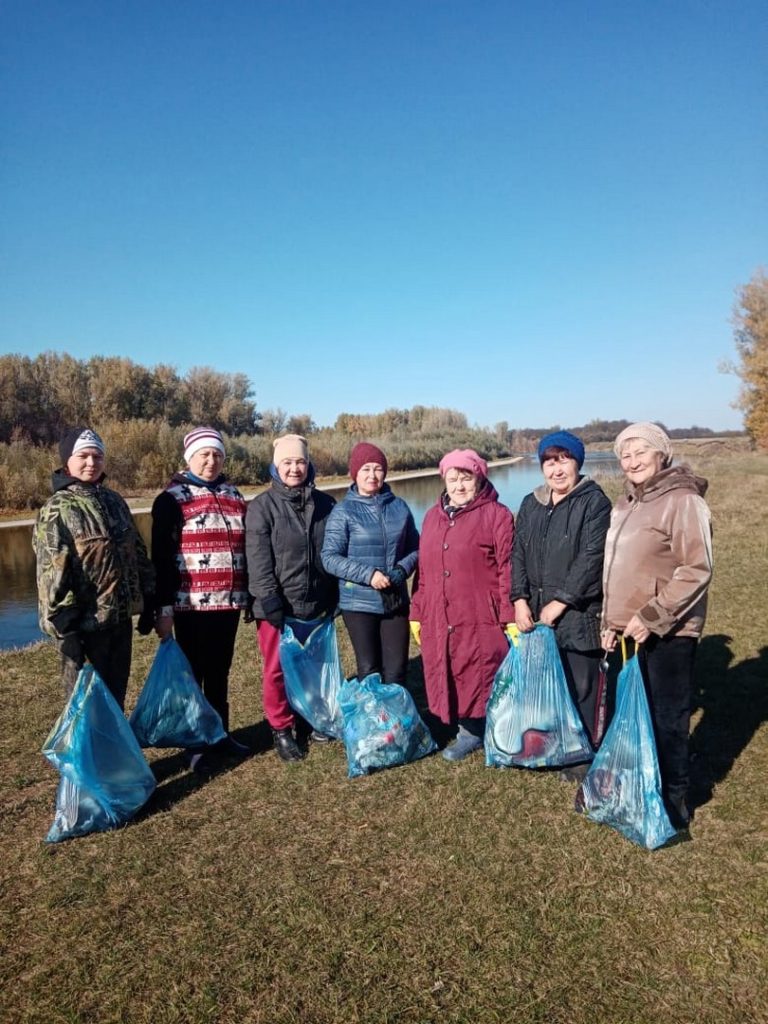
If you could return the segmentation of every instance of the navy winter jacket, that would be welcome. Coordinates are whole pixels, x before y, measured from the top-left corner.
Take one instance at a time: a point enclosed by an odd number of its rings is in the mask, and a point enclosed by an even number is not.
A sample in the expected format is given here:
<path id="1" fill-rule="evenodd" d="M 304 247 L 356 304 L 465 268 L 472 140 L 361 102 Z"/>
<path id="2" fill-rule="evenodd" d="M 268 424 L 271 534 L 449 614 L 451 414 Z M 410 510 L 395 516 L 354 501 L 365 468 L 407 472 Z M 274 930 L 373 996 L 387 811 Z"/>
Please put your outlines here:
<path id="1" fill-rule="evenodd" d="M 321 556 L 324 568 L 340 580 L 339 606 L 342 610 L 385 614 L 385 607 L 382 592 L 372 589 L 370 582 L 376 569 L 386 574 L 398 565 L 409 577 L 417 565 L 419 536 L 411 513 L 406 503 L 394 495 L 388 485 L 384 484 L 380 493 L 370 497 L 362 497 L 353 483 L 342 502 L 334 507 L 327 522 Z M 397 589 L 401 607 L 404 611 L 408 606 L 408 590 L 403 582 Z"/>
<path id="2" fill-rule="evenodd" d="M 611 510 L 611 503 L 597 483 L 586 477 L 556 505 L 552 505 L 550 488 L 542 486 L 524 498 L 517 517 L 512 559 L 513 564 L 511 599 L 527 599 L 535 620 L 544 605 L 554 599 L 569 606 L 554 626 L 559 648 L 581 651 L 600 649 L 599 625 L 602 601 L 602 576 L 605 541 Z"/>

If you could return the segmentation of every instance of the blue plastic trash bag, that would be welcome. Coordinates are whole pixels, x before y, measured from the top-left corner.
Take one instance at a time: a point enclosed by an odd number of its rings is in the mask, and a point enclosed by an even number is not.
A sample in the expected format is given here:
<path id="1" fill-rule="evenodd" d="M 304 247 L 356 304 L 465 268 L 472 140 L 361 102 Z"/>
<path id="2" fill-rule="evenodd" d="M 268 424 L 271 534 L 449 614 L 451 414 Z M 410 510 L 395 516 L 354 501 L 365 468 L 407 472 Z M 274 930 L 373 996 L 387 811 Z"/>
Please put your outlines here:
<path id="1" fill-rule="evenodd" d="M 569 692 L 553 629 L 538 624 L 531 633 L 520 633 L 518 645 L 512 644 L 506 657 L 496 674 L 486 711 L 486 728 L 484 740 L 487 766 L 498 767 L 551 768 L 589 761 L 593 755 L 591 743 Z"/>
<path id="2" fill-rule="evenodd" d="M 373 674 L 360 681 L 355 678 L 345 681 L 341 688 L 339 699 L 344 721 L 343 738 L 348 761 L 348 774 L 350 778 L 363 775 L 373 770 L 401 765 L 418 759 L 436 750 L 436 745 L 427 727 L 421 719 L 411 696 L 404 688 L 396 684 L 383 684 L 379 674 Z"/>
<path id="3" fill-rule="evenodd" d="M 175 639 L 169 636 L 160 643 L 146 681 L 130 719 L 130 724 L 141 747 L 202 749 L 227 737 L 221 718 L 207 700 L 195 678 L 187 658 Z"/>
<path id="4" fill-rule="evenodd" d="M 655 849 L 670 840 L 675 834 L 664 806 L 661 794 L 661 781 L 650 713 L 638 659 L 636 655 L 624 665 L 617 682 L 617 700 L 615 714 L 591 766 L 577 793 L 576 809 L 595 821 L 606 824 L 616 829 L 633 842 L 648 849 Z"/>
<path id="5" fill-rule="evenodd" d="M 317 731 L 340 740 L 343 730 L 343 719 L 339 705 L 339 692 L 344 678 L 338 650 L 336 629 L 332 617 L 306 622 L 287 617 L 279 645 L 280 662 L 284 674 L 286 695 L 291 707 L 297 712 Z"/>
<path id="6" fill-rule="evenodd" d="M 56 799 L 55 819 L 45 839 L 51 843 L 97 831 L 103 831 L 126 822 L 146 803 L 156 787 L 155 778 L 120 707 L 92 666 L 86 665 L 80 672 L 71 696 L 45 742 L 41 752 L 62 773 Z"/>

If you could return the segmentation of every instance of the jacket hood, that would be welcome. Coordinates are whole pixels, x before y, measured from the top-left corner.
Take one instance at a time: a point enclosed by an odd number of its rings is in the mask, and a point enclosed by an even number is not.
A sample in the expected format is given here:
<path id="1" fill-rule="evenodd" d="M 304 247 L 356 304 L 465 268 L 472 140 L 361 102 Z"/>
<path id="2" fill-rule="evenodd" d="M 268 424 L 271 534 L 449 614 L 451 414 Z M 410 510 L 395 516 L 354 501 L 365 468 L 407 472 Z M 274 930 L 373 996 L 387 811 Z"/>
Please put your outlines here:
<path id="1" fill-rule="evenodd" d="M 499 497 L 498 493 L 492 483 L 486 478 L 484 485 L 481 490 L 470 503 L 464 506 L 452 508 L 453 513 L 461 512 L 462 513 L 469 511 L 491 502 L 497 502 Z M 447 491 L 444 490 L 437 500 L 438 506 L 445 511 L 447 510 Z"/>
<path id="2" fill-rule="evenodd" d="M 290 487 L 277 477 L 272 479 L 270 485 L 270 489 L 274 496 L 280 500 L 287 502 L 297 507 L 303 508 L 314 493 L 315 489 L 315 484 L 308 474 L 307 480 L 302 484 L 298 486 Z"/>
<path id="3" fill-rule="evenodd" d="M 587 476 L 582 476 L 579 480 L 574 488 L 566 495 L 564 500 L 569 500 L 577 495 L 600 488 L 594 480 Z M 552 491 L 548 485 L 542 484 L 532 492 L 537 501 L 544 506 L 548 506 L 550 502 Z"/>
<path id="4" fill-rule="evenodd" d="M 280 485 L 284 487 L 288 490 L 298 490 L 301 488 L 288 488 L 280 478 L 278 470 L 273 462 L 269 468 L 270 477 L 272 482 Z M 307 478 L 300 487 L 304 487 L 308 485 L 314 486 L 316 473 L 313 463 L 309 460 L 308 465 Z"/>
<path id="5" fill-rule="evenodd" d="M 708 481 L 703 478 L 696 476 L 688 465 L 682 464 L 662 470 L 652 478 L 636 487 L 628 482 L 625 485 L 625 492 L 628 500 L 645 502 L 655 500 L 671 491 L 681 489 L 690 491 L 697 494 L 703 498 L 708 488 Z"/>
<path id="6" fill-rule="evenodd" d="M 53 471 L 52 476 L 52 489 L 54 493 L 58 491 L 74 485 L 79 485 L 85 487 L 93 487 L 103 483 L 106 478 L 106 474 L 102 473 L 98 480 L 91 482 L 86 482 L 74 477 L 67 473 L 65 468 L 61 467 Z"/>

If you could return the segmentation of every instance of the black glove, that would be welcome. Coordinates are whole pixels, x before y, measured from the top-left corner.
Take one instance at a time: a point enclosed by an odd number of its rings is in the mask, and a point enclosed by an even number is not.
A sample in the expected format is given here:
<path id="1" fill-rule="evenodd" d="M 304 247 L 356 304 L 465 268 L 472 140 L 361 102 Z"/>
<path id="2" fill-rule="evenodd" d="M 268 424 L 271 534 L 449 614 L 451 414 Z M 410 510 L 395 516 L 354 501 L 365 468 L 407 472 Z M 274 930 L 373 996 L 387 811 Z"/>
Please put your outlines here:
<path id="1" fill-rule="evenodd" d="M 389 587 L 379 592 L 385 613 L 390 614 L 401 611 L 405 606 L 402 594 L 399 588 Z"/>
<path id="2" fill-rule="evenodd" d="M 243 619 L 244 623 L 249 624 L 255 622 L 255 616 L 253 610 L 254 602 L 255 598 L 251 595 L 248 595 L 247 603 L 244 612 Z"/>
<path id="3" fill-rule="evenodd" d="M 280 631 L 282 631 L 284 625 L 285 617 L 284 611 L 281 609 L 269 613 L 265 613 L 265 619 L 275 628 Z"/>
<path id="4" fill-rule="evenodd" d="M 61 654 L 77 664 L 82 666 L 83 660 L 83 649 L 79 634 L 75 633 L 70 633 L 63 637 L 60 642 L 60 650 Z"/>
<path id="5" fill-rule="evenodd" d="M 149 635 L 154 629 L 155 620 L 154 611 L 150 608 L 145 608 L 139 616 L 136 628 L 137 633 L 143 636 Z"/>
<path id="6" fill-rule="evenodd" d="M 384 573 L 389 577 L 391 587 L 398 587 L 405 583 L 407 578 L 405 570 L 399 564 Z"/>

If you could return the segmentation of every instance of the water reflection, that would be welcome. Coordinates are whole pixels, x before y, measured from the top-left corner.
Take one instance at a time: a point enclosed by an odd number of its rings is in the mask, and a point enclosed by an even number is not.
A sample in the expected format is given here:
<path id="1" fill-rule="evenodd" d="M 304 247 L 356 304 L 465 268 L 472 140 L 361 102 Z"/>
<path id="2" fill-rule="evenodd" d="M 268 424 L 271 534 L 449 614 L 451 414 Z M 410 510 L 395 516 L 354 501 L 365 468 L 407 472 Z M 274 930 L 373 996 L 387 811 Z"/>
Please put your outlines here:
<path id="1" fill-rule="evenodd" d="M 31 526 L 0 528 L 0 571 L 4 585 L 0 590 L 0 649 L 26 645 L 42 638 L 37 622 L 37 604 L 35 574 L 35 560 L 31 542 Z M 522 498 L 542 482 L 538 461 L 526 459 L 517 463 L 493 468 L 489 475 L 500 496 L 500 500 L 514 512 L 518 511 Z M 434 476 L 393 480 L 392 489 L 410 505 L 419 529 L 428 508 L 434 504 L 442 490 L 441 478 Z M 589 456 L 585 465 L 585 473 L 603 475 L 619 473 L 617 463 L 610 453 Z M 152 518 L 147 514 L 135 515 L 136 524 L 149 547 Z M 344 490 L 334 490 L 334 496 L 341 500 Z"/>
<path id="2" fill-rule="evenodd" d="M 31 527 L 8 527 L 0 531 L 0 572 L 3 584 L 0 588 L 0 649 L 24 645 L 40 640 L 41 634 L 37 625 L 37 603 L 35 579 L 35 558 L 31 542 Z"/>

